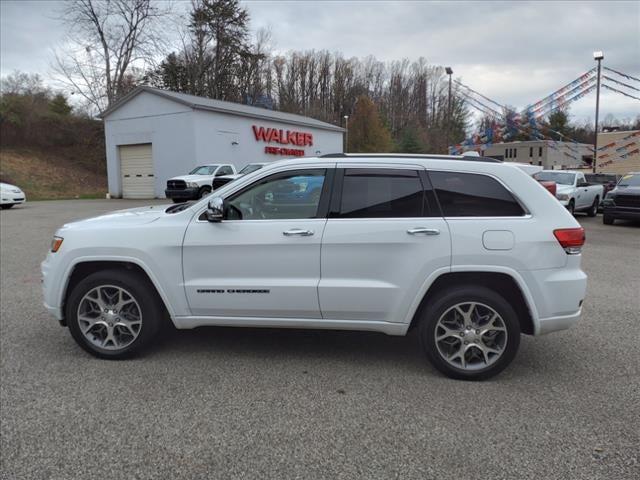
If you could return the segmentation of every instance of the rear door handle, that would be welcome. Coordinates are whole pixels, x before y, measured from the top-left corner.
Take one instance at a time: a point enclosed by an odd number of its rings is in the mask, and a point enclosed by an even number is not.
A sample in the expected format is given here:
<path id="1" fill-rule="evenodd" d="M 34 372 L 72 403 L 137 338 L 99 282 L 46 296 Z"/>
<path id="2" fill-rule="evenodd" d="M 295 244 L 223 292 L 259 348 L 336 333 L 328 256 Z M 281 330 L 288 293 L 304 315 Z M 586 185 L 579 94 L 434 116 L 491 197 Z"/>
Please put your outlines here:
<path id="1" fill-rule="evenodd" d="M 283 232 L 283 235 L 288 236 L 311 236 L 315 234 L 312 230 L 308 230 L 296 228 L 294 228 Z"/>
<path id="2" fill-rule="evenodd" d="M 408 228 L 407 233 L 411 235 L 417 235 L 419 234 L 424 235 L 428 235 L 432 236 L 441 234 L 439 229 L 420 227 L 415 227 L 410 229 L 409 230 Z"/>

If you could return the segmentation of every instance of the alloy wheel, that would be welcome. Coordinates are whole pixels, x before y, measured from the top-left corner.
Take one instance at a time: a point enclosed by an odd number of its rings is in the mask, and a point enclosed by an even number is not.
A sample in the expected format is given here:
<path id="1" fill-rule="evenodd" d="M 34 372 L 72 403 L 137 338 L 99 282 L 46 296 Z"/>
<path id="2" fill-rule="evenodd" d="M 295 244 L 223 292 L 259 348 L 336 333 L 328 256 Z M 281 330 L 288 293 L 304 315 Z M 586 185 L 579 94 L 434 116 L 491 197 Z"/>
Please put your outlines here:
<path id="1" fill-rule="evenodd" d="M 505 352 L 508 337 L 505 323 L 501 316 L 492 308 L 485 304 L 474 302 L 457 303 L 448 309 L 441 315 L 436 324 L 435 339 L 438 352 L 445 361 L 456 368 L 464 370 L 476 370 L 483 369 L 495 363 Z"/>
<path id="2" fill-rule="evenodd" d="M 105 350 L 121 350 L 133 343 L 139 335 L 142 327 L 142 313 L 138 303 L 131 293 L 121 287 L 112 285 L 102 285 L 89 290 L 82 298 L 78 306 L 77 317 L 80 330 L 86 339 L 92 344 Z"/>

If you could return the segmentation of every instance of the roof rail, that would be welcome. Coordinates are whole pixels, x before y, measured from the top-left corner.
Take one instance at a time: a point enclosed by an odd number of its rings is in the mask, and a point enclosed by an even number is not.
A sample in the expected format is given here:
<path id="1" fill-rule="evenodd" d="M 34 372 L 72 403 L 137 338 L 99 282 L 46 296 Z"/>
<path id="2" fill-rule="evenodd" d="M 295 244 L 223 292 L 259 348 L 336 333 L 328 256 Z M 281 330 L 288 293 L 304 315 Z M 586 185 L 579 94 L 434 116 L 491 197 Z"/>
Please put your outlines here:
<path id="1" fill-rule="evenodd" d="M 318 158 L 353 158 L 366 157 L 370 156 L 376 158 L 421 158 L 433 160 L 451 160 L 472 161 L 492 163 L 503 163 L 503 161 L 492 157 L 472 156 L 453 156 L 439 155 L 417 154 L 357 154 L 335 153 L 322 155 Z"/>

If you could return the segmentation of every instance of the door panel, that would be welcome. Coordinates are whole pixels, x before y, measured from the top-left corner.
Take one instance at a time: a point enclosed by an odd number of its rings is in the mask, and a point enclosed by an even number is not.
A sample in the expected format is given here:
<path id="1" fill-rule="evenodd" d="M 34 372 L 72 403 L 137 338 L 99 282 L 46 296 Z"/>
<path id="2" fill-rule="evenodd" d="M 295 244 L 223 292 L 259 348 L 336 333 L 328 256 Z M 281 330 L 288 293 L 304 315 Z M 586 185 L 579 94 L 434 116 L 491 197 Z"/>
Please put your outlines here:
<path id="1" fill-rule="evenodd" d="M 403 322 L 410 307 L 424 281 L 436 270 L 450 267 L 450 242 L 448 226 L 437 210 L 428 178 L 419 166 L 361 166 L 343 169 L 338 175 L 330 215 L 323 238 L 321 254 L 321 278 L 319 286 L 320 305 L 323 317 L 328 319 Z"/>
<path id="2" fill-rule="evenodd" d="M 311 318 L 320 318 L 317 291 L 320 273 L 320 242 L 327 219 L 306 219 L 302 220 L 239 220 L 216 223 L 193 221 L 186 233 L 183 252 L 183 264 L 186 294 L 193 314 L 212 316 L 237 316 Z M 308 236 L 295 235 L 287 236 L 283 233 L 296 229 L 314 232 Z"/>
<path id="3" fill-rule="evenodd" d="M 183 250 L 183 269 L 186 294 L 193 314 L 211 316 L 243 316 L 287 318 L 320 318 L 317 288 L 320 277 L 320 245 L 325 226 L 328 201 L 333 175 L 333 169 L 299 167 L 265 175 L 225 198 L 225 221 L 214 223 L 200 220 L 192 221 L 186 232 Z"/>
<path id="4" fill-rule="evenodd" d="M 442 218 L 403 218 L 399 219 L 329 219 L 324 233 L 321 256 L 322 275 L 319 287 L 320 306 L 324 318 L 333 319 L 402 322 L 421 285 L 435 270 L 450 267 L 450 240 L 448 226 Z M 411 235 L 407 231 L 422 228 L 438 231 L 438 235 L 419 233 Z"/>

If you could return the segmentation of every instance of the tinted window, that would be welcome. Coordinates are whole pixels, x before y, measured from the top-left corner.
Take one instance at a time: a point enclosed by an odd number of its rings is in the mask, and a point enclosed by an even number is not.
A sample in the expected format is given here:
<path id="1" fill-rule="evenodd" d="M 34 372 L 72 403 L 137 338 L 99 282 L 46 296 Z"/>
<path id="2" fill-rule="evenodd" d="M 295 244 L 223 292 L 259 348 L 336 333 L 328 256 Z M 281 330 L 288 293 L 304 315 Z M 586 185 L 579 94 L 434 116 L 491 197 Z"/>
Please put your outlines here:
<path id="1" fill-rule="evenodd" d="M 319 202 L 325 177 L 325 169 L 314 169 L 279 173 L 260 180 L 233 196 L 227 199 L 227 218 L 231 220 L 248 219 L 293 219 L 316 218 Z"/>
<path id="2" fill-rule="evenodd" d="M 228 175 L 232 175 L 233 173 L 233 171 L 231 167 L 229 166 L 222 166 L 218 171 L 216 175 L 217 176 Z"/>
<path id="3" fill-rule="evenodd" d="M 492 217 L 511 216 L 523 216 L 524 211 L 508 190 L 501 185 L 498 181 L 486 175 L 454 172 L 430 172 L 429 175 L 444 215 L 449 217 L 470 216 Z"/>
<path id="4" fill-rule="evenodd" d="M 211 165 L 207 166 L 201 166 L 197 167 L 188 174 L 197 175 L 213 175 L 213 174 L 217 167 L 217 165 Z"/>
<path id="5" fill-rule="evenodd" d="M 339 217 L 346 218 L 378 218 L 401 217 L 420 217 L 423 213 L 424 194 L 421 181 L 416 171 L 396 169 L 345 169 Z"/>

